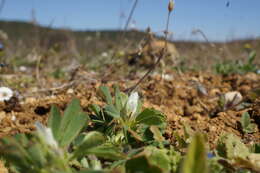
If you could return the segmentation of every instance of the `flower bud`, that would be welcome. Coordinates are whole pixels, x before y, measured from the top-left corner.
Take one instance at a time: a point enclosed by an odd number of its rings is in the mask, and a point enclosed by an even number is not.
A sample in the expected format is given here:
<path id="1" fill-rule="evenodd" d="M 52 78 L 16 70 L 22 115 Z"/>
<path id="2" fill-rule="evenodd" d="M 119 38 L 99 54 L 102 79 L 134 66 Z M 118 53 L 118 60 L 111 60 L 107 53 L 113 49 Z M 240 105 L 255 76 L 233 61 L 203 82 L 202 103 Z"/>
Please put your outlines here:
<path id="1" fill-rule="evenodd" d="M 171 12 L 174 8 L 174 4 L 173 0 L 170 0 L 168 6 L 168 11 Z"/>
<path id="2" fill-rule="evenodd" d="M 136 113 L 138 105 L 139 96 L 137 92 L 132 92 L 134 93 L 131 93 L 127 101 L 126 108 L 127 108 L 127 112 L 128 112 L 130 116 L 134 116 L 135 112 Z"/>

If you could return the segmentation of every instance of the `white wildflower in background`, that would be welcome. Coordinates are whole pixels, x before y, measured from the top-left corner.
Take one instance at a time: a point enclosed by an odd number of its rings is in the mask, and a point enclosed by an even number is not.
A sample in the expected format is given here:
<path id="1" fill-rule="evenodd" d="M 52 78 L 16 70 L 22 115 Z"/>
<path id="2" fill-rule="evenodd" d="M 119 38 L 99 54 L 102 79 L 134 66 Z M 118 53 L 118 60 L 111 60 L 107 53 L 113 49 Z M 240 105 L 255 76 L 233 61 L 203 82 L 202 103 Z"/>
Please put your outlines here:
<path id="1" fill-rule="evenodd" d="M 129 115 L 134 115 L 136 113 L 138 105 L 139 96 L 137 92 L 132 92 L 134 93 L 131 93 L 127 101 L 126 107 L 127 109 L 127 113 L 128 111 Z"/>
<path id="2" fill-rule="evenodd" d="M 1 30 L 0 31 L 0 38 L 3 40 L 8 40 L 8 36 L 7 33 Z"/>
<path id="3" fill-rule="evenodd" d="M 234 104 L 232 105 L 236 105 L 240 103 L 243 99 L 242 94 L 241 96 L 240 92 L 236 91 L 231 91 L 233 92 L 228 92 L 224 95 L 225 101 Z"/>
<path id="4" fill-rule="evenodd" d="M 25 66 L 20 66 L 19 69 L 19 71 L 24 72 L 28 71 L 27 70 L 27 67 Z"/>
<path id="5" fill-rule="evenodd" d="M 10 88 L 4 87 L 0 87 L 0 101 L 7 101 L 13 96 L 13 92 Z"/>
<path id="6" fill-rule="evenodd" d="M 173 76 L 168 74 L 162 74 L 162 79 L 169 81 L 173 80 Z"/>
<path id="7" fill-rule="evenodd" d="M 236 106 L 240 103 L 242 102 L 243 98 L 241 94 L 239 93 L 241 92 L 235 91 L 231 91 L 233 92 L 228 92 L 224 95 L 224 99 L 225 103 L 224 104 L 224 109 L 232 108 L 232 107 Z"/>
<path id="8" fill-rule="evenodd" d="M 15 121 L 16 120 L 16 116 L 14 115 L 12 115 L 11 118 L 12 121 Z"/>
<path id="9" fill-rule="evenodd" d="M 50 128 L 46 127 L 39 122 L 37 121 L 35 124 L 37 131 L 37 132 L 44 142 L 54 149 L 58 149 L 58 145 L 56 140 L 55 140 L 52 132 Z"/>
<path id="10" fill-rule="evenodd" d="M 106 52 L 102 52 L 101 56 L 104 57 L 108 57 L 108 53 Z"/>

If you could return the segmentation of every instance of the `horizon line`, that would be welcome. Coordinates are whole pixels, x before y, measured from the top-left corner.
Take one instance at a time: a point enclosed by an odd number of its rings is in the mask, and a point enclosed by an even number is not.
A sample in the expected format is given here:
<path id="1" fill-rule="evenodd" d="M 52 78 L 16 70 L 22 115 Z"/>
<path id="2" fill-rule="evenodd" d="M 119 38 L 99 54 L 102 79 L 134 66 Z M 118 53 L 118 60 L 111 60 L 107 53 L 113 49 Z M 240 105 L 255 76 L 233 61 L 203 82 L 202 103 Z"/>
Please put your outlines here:
<path id="1" fill-rule="evenodd" d="M 259 40 L 260 38 L 260 36 L 249 36 L 245 37 L 239 37 L 228 39 L 223 39 L 219 40 L 215 39 L 209 39 L 207 40 L 202 37 L 199 39 L 193 38 L 195 39 L 190 38 L 184 39 L 186 38 L 178 38 L 168 39 L 168 41 L 189 42 L 209 43 L 227 43 L 237 41 L 244 41 Z M 112 32 L 124 32 L 124 29 L 116 28 L 118 27 L 110 28 L 89 28 L 83 29 L 77 28 L 73 28 L 66 26 L 55 26 L 51 25 L 52 23 L 49 24 L 49 25 L 38 23 L 36 20 L 36 25 L 40 27 L 45 28 L 57 30 L 67 30 L 73 32 L 107 32 L 105 31 Z M 32 24 L 32 26 L 34 21 L 19 19 L 0 19 L 0 22 L 12 22 Z M 127 32 L 137 32 L 146 33 L 144 29 L 132 29 L 130 28 L 125 31 Z M 162 34 L 156 34 L 159 32 L 153 32 L 156 36 L 161 37 L 163 37 Z M 1 31 L 1 27 L 0 29 Z"/>

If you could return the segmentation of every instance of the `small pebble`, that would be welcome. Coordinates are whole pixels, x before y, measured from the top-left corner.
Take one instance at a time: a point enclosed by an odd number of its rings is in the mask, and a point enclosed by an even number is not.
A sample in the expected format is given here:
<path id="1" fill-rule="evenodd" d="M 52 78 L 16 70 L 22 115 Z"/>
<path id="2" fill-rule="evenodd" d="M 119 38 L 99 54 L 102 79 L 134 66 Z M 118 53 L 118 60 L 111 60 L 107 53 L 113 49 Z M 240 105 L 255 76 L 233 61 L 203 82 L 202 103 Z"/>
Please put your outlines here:
<path id="1" fill-rule="evenodd" d="M 70 89 L 67 90 L 67 94 L 73 94 L 74 92 L 74 90 L 70 88 Z"/>

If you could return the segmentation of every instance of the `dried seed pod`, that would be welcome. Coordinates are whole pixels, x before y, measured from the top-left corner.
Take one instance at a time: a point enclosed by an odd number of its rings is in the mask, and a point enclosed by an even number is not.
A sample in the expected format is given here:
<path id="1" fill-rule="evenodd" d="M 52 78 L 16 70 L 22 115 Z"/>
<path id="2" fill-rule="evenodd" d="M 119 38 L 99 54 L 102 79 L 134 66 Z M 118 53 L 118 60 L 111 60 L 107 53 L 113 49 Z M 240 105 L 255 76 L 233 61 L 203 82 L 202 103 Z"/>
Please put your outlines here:
<path id="1" fill-rule="evenodd" d="M 170 0 L 168 6 L 168 11 L 171 12 L 174 8 L 174 4 L 173 0 Z"/>

